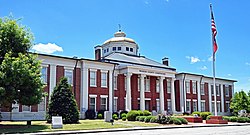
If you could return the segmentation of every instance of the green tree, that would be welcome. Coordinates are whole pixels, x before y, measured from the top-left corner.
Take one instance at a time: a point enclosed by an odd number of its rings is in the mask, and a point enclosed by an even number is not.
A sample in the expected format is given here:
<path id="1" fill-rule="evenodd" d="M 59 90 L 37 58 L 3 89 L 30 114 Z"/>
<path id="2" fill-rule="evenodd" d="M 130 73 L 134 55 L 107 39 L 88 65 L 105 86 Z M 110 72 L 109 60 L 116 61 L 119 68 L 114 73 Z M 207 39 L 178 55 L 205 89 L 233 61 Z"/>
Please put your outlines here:
<path id="1" fill-rule="evenodd" d="M 52 116 L 62 116 L 63 122 L 65 124 L 74 123 L 78 123 L 79 119 L 79 113 L 76 101 L 74 97 L 70 86 L 67 81 L 67 78 L 63 77 L 60 81 L 58 85 L 54 88 L 49 104 L 49 108 L 47 121 L 50 123 L 51 121 Z"/>
<path id="2" fill-rule="evenodd" d="M 235 93 L 233 98 L 231 99 L 230 108 L 233 109 L 233 113 L 236 115 L 238 115 L 238 111 L 243 110 L 247 110 L 247 112 L 250 112 L 250 95 L 247 95 L 243 90 L 239 92 L 237 92 Z"/>
<path id="3" fill-rule="evenodd" d="M 35 60 L 37 57 L 31 54 L 27 54 L 25 55 L 20 53 L 19 52 L 18 57 L 11 57 L 12 53 L 7 53 L 4 58 L 3 62 L 0 66 L 0 103 L 4 105 L 10 105 L 11 108 L 11 103 L 20 103 L 24 105 L 33 105 L 38 104 L 41 100 L 43 92 L 43 84 L 40 78 L 41 76 L 41 70 L 40 61 Z"/>
<path id="4" fill-rule="evenodd" d="M 9 17 L 0 18 L 0 58 L 0 63 L 2 62 L 4 57 L 6 53 L 11 52 L 12 52 L 12 56 L 17 57 L 18 55 L 18 53 L 27 53 L 27 52 L 30 48 L 32 46 L 33 36 L 29 29 L 27 27 L 20 24 L 19 25 L 20 19 L 15 19 L 11 16 Z"/>

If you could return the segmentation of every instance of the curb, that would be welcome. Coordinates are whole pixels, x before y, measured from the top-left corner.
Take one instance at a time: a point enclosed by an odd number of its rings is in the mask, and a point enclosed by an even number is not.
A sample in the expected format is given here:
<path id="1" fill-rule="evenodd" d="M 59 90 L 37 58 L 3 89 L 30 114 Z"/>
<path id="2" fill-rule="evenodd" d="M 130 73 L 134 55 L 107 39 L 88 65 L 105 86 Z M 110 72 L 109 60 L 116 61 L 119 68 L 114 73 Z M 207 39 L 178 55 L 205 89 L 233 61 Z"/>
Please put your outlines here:
<path id="1" fill-rule="evenodd" d="M 152 130 L 165 129 L 169 129 L 186 128 L 194 128 L 211 127 L 218 127 L 235 126 L 250 126 L 250 123 L 240 123 L 235 124 L 211 124 L 197 125 L 193 125 L 175 126 L 164 126 L 150 127 L 146 127 L 128 128 L 120 128 L 108 129 L 90 130 L 86 130 L 68 131 L 63 131 L 47 132 L 29 133 L 26 134 L 35 135 L 46 135 L 51 134 L 55 135 L 68 134 L 75 134 L 92 133 L 115 132 L 125 131 L 129 131 L 146 130 Z"/>

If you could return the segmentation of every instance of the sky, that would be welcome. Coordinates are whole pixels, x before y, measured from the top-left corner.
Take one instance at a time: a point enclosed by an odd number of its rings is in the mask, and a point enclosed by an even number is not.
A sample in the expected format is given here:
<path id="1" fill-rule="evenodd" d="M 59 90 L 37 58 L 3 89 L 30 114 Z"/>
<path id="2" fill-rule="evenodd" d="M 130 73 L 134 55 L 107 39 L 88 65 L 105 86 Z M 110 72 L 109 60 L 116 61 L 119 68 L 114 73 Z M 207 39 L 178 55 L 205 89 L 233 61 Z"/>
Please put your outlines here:
<path id="1" fill-rule="evenodd" d="M 35 37 L 33 49 L 30 51 L 35 51 L 54 55 L 94 59 L 94 46 L 100 45 L 109 38 L 112 38 L 114 33 L 118 31 L 118 24 L 121 24 L 121 30 L 127 34 L 127 37 L 134 39 L 139 46 L 139 53 L 153 60 L 160 62 L 163 57 L 168 57 L 170 60 L 170 65 L 176 68 L 178 72 L 184 72 L 202 74 L 208 76 L 212 76 L 212 65 L 211 56 L 212 52 L 211 31 L 211 21 L 209 5 L 212 3 L 216 26 L 218 33 L 216 37 L 218 48 L 216 55 L 216 77 L 231 79 L 239 81 L 235 85 L 235 91 L 245 90 L 246 91 L 250 90 L 250 19 L 249 0 L 167 0 L 59 0 L 0 0 L 0 17 L 8 16 L 11 14 L 16 18 L 22 18 L 20 23 L 30 28 Z"/>

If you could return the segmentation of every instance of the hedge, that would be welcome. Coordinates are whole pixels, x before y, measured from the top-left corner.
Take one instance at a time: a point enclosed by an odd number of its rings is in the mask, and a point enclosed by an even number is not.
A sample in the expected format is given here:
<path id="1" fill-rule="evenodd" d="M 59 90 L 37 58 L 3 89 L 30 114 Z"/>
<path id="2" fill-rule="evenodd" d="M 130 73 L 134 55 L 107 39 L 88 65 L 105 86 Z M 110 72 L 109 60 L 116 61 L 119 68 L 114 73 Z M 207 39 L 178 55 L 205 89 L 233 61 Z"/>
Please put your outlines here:
<path id="1" fill-rule="evenodd" d="M 128 112 L 127 115 L 127 120 L 130 121 L 135 121 L 137 116 L 139 116 L 139 112 L 135 110 L 132 110 Z"/>

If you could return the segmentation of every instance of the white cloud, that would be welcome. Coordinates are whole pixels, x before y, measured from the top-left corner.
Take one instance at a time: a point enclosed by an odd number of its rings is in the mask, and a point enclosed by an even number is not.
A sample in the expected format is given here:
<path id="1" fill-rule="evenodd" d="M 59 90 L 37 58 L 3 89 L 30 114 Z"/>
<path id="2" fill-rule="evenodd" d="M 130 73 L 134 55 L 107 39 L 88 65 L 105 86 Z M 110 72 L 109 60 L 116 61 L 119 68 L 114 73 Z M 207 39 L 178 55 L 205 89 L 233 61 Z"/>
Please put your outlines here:
<path id="1" fill-rule="evenodd" d="M 233 76 L 231 74 L 227 74 L 229 76 Z"/>
<path id="2" fill-rule="evenodd" d="M 250 63 L 246 62 L 245 64 L 248 66 L 250 66 Z"/>
<path id="3" fill-rule="evenodd" d="M 169 2 L 169 0 L 164 0 L 167 2 Z"/>
<path id="4" fill-rule="evenodd" d="M 207 70 L 207 68 L 208 67 L 204 66 L 199 69 L 203 70 Z"/>
<path id="5" fill-rule="evenodd" d="M 187 59 L 190 59 L 190 63 L 193 64 L 199 62 L 201 60 L 197 57 L 192 57 L 194 56 L 189 57 L 191 56 L 186 56 Z"/>
<path id="6" fill-rule="evenodd" d="M 210 56 L 208 59 L 208 61 L 213 61 L 213 56 Z"/>
<path id="7" fill-rule="evenodd" d="M 34 50 L 39 53 L 45 53 L 50 54 L 56 52 L 56 51 L 61 52 L 63 51 L 62 47 L 59 46 L 54 43 L 48 43 L 46 44 L 41 43 L 34 45 L 32 48 L 32 50 Z"/>

